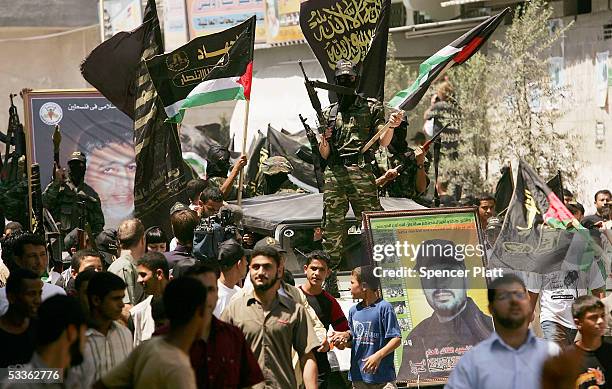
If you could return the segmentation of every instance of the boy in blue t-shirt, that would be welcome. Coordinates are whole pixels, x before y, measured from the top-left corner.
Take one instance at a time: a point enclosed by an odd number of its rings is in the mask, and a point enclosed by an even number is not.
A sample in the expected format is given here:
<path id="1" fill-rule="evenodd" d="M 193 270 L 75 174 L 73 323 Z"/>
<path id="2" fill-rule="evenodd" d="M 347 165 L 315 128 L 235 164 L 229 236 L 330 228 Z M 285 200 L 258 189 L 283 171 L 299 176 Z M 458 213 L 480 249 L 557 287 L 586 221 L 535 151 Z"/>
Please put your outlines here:
<path id="1" fill-rule="evenodd" d="M 350 330 L 348 333 L 335 333 L 329 341 L 340 349 L 351 346 L 351 367 L 348 375 L 354 389 L 369 388 L 384 389 L 396 387 L 394 383 L 396 376 L 394 365 L 394 350 L 401 345 L 401 334 L 397 318 L 391 304 L 379 297 L 377 290 L 377 281 L 373 275 L 371 266 L 356 267 L 351 274 L 351 293 L 354 299 L 363 300 L 350 309 L 348 318 Z"/>

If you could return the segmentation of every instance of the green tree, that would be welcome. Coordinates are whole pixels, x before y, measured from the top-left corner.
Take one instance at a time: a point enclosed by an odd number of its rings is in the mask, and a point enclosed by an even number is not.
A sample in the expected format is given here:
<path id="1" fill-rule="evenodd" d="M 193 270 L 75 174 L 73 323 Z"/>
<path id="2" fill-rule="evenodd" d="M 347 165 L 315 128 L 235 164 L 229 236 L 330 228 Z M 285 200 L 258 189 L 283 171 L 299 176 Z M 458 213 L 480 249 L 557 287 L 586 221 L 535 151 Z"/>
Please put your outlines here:
<path id="1" fill-rule="evenodd" d="M 491 109 L 493 152 L 501 162 L 522 157 L 536 169 L 544 179 L 551 177 L 560 169 L 568 181 L 575 179 L 577 172 L 578 143 L 573 135 L 556 130 L 553 123 L 563 115 L 563 105 L 569 102 L 563 97 L 562 90 L 554 86 L 551 81 L 548 58 L 552 46 L 572 24 L 552 32 L 547 21 L 553 16 L 553 9 L 543 0 L 534 0 L 525 3 L 515 11 L 512 25 L 508 27 L 503 40 L 492 42 L 497 51 L 492 59 L 491 87 L 498 93 L 492 94 Z"/>
<path id="2" fill-rule="evenodd" d="M 487 114 L 488 103 L 490 99 L 490 64 L 484 55 L 477 53 L 465 65 L 454 68 L 448 73 L 454 87 L 454 100 L 460 114 L 458 119 L 458 126 L 460 130 L 459 156 L 457 160 L 451 161 L 454 173 L 454 181 L 462 186 L 464 194 L 476 194 L 491 190 L 490 174 L 491 156 L 491 129 Z"/>
<path id="3" fill-rule="evenodd" d="M 566 90 L 554 86 L 551 81 L 548 58 L 553 45 L 570 26 L 551 32 L 548 21 L 553 16 L 553 11 L 544 0 L 532 0 L 517 8 L 514 13 L 513 22 L 506 30 L 502 39 L 493 42 L 493 55 L 476 54 L 465 64 L 452 69 L 449 73 L 455 92 L 455 96 L 461 115 L 460 125 L 461 137 L 459 158 L 453 164 L 457 179 L 464 188 L 464 193 L 473 194 L 492 190 L 499 176 L 492 168 L 498 168 L 521 156 L 535 168 L 544 179 L 548 179 L 561 170 L 567 183 L 575 179 L 579 164 L 577 160 L 579 143 L 575 135 L 558 131 L 553 124 L 563 115 L 563 106 L 568 103 Z"/>

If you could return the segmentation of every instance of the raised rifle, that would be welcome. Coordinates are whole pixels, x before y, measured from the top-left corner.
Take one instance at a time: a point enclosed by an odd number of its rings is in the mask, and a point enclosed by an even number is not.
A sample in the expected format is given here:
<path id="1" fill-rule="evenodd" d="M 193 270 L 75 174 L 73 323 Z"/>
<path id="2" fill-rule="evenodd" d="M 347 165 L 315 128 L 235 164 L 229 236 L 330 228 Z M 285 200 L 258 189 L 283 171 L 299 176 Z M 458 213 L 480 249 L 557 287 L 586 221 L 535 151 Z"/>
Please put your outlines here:
<path id="1" fill-rule="evenodd" d="M 399 174 L 403 173 L 407 169 L 409 164 L 414 162 L 416 159 L 413 149 L 409 149 L 409 150 L 401 155 L 401 159 L 403 162 L 397 166 L 395 168 Z M 437 143 L 442 133 L 448 128 L 449 124 L 447 124 L 433 135 L 433 137 L 421 146 L 423 153 L 427 153 L 432 144 Z M 392 182 L 387 182 L 380 191 L 384 192 L 384 189 Z"/>
<path id="2" fill-rule="evenodd" d="M 56 170 L 61 169 L 60 160 L 60 147 L 62 138 L 59 124 L 56 124 L 55 127 L 52 138 L 53 142 L 53 153 L 54 163 L 52 181 L 56 178 Z"/>
<path id="3" fill-rule="evenodd" d="M 40 178 L 40 168 L 38 164 L 34 163 L 31 167 L 31 178 L 32 200 L 31 209 L 32 207 L 32 219 L 30 224 L 32 229 L 32 232 L 39 235 L 44 236 L 43 206 L 42 199 L 42 192 Z"/>
<path id="4" fill-rule="evenodd" d="M 12 181 L 18 178 L 18 162 L 19 158 L 25 151 L 22 144 L 23 131 L 23 127 L 20 122 L 16 106 L 15 107 L 13 99 L 17 94 L 9 94 L 10 101 L 9 114 L 9 121 L 5 138 L 5 147 L 4 162 L 0 164 L 2 172 L 0 177 L 4 180 Z M 11 153 L 11 145 L 15 146 Z"/>
<path id="5" fill-rule="evenodd" d="M 314 109 L 316 113 L 318 123 L 319 123 L 318 127 L 319 133 L 323 135 L 325 131 L 326 125 L 326 121 L 322 112 L 321 104 L 316 91 L 314 87 L 313 81 L 309 80 L 306 73 L 301 61 L 297 61 L 300 67 L 304 77 L 304 82 L 311 104 Z"/>
<path id="6" fill-rule="evenodd" d="M 325 163 L 321 156 L 319 152 L 318 145 L 318 141 L 315 133 L 307 123 L 307 119 L 300 114 L 299 115 L 300 121 L 301 121 L 305 129 L 307 137 L 311 146 L 312 152 L 312 160 L 314 168 L 317 185 L 319 192 L 323 192 L 324 181 L 323 172 L 324 167 L 322 166 Z"/>

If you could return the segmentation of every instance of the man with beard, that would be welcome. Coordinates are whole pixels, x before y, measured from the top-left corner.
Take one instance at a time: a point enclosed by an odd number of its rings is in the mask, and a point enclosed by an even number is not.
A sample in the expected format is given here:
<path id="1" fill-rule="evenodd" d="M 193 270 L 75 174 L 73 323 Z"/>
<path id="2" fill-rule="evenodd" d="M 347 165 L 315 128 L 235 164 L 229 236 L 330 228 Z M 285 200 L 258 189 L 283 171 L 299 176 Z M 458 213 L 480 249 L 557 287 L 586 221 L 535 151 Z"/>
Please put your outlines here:
<path id="1" fill-rule="evenodd" d="M 463 277 L 421 277 L 421 283 L 426 300 L 434 312 L 430 317 L 420 322 L 410 333 L 406 339 L 407 343 L 403 348 L 402 361 L 397 380 L 407 379 L 416 381 L 421 380 L 442 379 L 448 376 L 454 365 L 453 358 L 457 359 L 466 351 L 490 335 L 493 330 L 491 318 L 483 313 L 471 298 L 467 297 L 467 279 Z M 466 269 L 462 254 L 450 240 L 434 240 L 424 241 L 417 255 L 415 269 L 418 271 L 423 268 L 427 270 L 456 270 L 461 271 Z"/>
<path id="2" fill-rule="evenodd" d="M 20 374 L 40 370 L 60 369 L 59 377 L 54 380 L 52 376 L 47 380 L 31 381 L 27 383 L 18 380 L 14 381 L 6 381 L 6 388 L 35 389 L 50 387 L 49 383 L 56 382 L 63 382 L 63 384 L 56 384 L 51 387 L 60 388 L 78 388 L 85 387 L 81 381 L 81 377 L 74 373 L 74 369 L 67 371 L 68 367 L 81 365 L 83 358 L 82 353 L 86 332 L 85 318 L 76 299 L 66 296 L 56 295 L 43 302 L 38 310 L 38 318 L 40 323 L 44 323 L 43 330 L 36 333 L 36 346 L 35 351 L 29 363 L 24 365 Z"/>
<path id="3" fill-rule="evenodd" d="M 532 317 L 529 297 L 524 282 L 518 277 L 514 275 L 506 275 L 496 279 L 489 285 L 488 294 L 489 310 L 492 315 L 495 326 L 495 332 L 487 339 L 481 342 L 463 355 L 452 372 L 445 388 L 450 389 L 481 389 L 540 388 L 543 364 L 550 357 L 558 354 L 560 349 L 556 344 L 536 337 L 528 327 Z"/>
<path id="4" fill-rule="evenodd" d="M 282 277 L 281 258 L 280 253 L 272 247 L 264 247 L 253 251 L 249 269 L 253 288 L 247 293 L 237 295 L 221 315 L 221 320 L 234 325 L 241 329 L 261 367 L 264 375 L 266 388 L 295 388 L 297 384 L 291 357 L 292 348 L 296 350 L 302 364 L 303 378 L 306 389 L 317 388 L 317 373 L 316 362 L 313 351 L 320 345 L 312 326 L 308 324 L 307 314 L 304 308 L 289 298 L 278 293 L 277 280 Z"/>
<path id="5" fill-rule="evenodd" d="M 56 221 L 61 223 L 61 231 L 64 236 L 80 225 L 80 219 L 84 218 L 85 223 L 89 226 L 90 236 L 97 236 L 104 229 L 105 221 L 102 211 L 100 199 L 95 190 L 84 182 L 86 171 L 86 156 L 80 152 L 73 152 L 68 162 L 69 173 L 66 179 L 62 169 L 57 169 L 54 181 L 49 184 L 43 194 L 43 206 L 49 210 Z"/>
<path id="6" fill-rule="evenodd" d="M 355 95 L 339 94 L 339 100 L 325 109 L 323 114 L 327 122 L 323 123 L 327 129 L 319 144 L 320 155 L 328 162 L 324 174 L 324 224 L 325 234 L 324 249 L 330 256 L 330 267 L 332 272 L 326 282 L 326 290 L 335 297 L 339 297 L 337 282 L 337 273 L 342 257 L 342 250 L 347 230 L 344 219 L 350 204 L 357 220 L 361 220 L 363 211 L 381 210 L 374 173 L 369 162 L 374 161 L 373 148 L 362 154 L 361 150 L 366 144 L 384 125 L 384 108 L 379 101 Z M 336 63 L 336 84 L 354 90 L 358 84 L 357 74 L 350 61 L 341 60 Z M 403 120 L 403 111 L 392 113 L 389 122 L 389 129 L 378 140 L 380 146 L 387 147 L 390 143 L 395 129 Z"/>

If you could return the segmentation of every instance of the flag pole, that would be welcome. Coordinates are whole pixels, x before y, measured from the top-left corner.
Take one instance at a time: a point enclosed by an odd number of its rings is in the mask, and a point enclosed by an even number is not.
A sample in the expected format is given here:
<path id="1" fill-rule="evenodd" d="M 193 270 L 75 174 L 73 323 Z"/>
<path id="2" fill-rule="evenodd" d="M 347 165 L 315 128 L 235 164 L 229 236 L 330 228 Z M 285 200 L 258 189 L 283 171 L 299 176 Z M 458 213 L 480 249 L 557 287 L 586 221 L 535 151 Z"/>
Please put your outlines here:
<path id="1" fill-rule="evenodd" d="M 242 151 L 241 156 L 246 154 L 247 133 L 248 125 L 249 113 L 250 103 L 250 99 L 246 99 L 245 115 L 243 133 Z M 241 206 L 242 198 L 242 194 L 244 183 L 244 168 L 240 170 L 239 177 L 239 181 L 237 197 L 237 202 L 238 206 Z"/>

